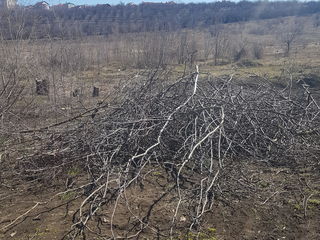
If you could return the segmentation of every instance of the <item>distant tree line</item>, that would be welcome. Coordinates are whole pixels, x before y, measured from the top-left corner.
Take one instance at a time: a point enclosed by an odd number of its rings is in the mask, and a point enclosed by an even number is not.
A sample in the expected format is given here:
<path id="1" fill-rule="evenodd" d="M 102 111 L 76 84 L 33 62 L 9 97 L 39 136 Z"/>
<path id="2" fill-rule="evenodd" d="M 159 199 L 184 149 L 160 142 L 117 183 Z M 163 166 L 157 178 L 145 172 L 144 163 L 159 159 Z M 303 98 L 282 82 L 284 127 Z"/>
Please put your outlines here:
<path id="1" fill-rule="evenodd" d="M 77 7 L 69 9 L 62 9 L 50 10 L 26 8 L 20 8 L 7 12 L 3 11 L 0 15 L 0 22 L 1 34 L 7 38 L 13 38 L 17 37 L 28 38 L 33 37 L 37 38 L 52 37 L 57 37 L 72 38 L 80 36 L 101 35 L 106 35 L 114 33 L 141 32 L 146 31 L 171 31 L 189 28 L 204 28 L 219 23 L 229 23 L 262 19 L 267 19 L 290 16 L 303 16 L 320 12 L 320 2 L 315 2 L 281 1 L 275 2 L 261 1 L 255 2 L 243 1 L 239 2 L 221 1 L 222 2 L 203 3 L 176 4 L 172 2 L 168 3 L 143 3 L 139 5 L 128 4 L 126 5 L 122 4 L 111 6 L 107 4 L 87 7 Z"/>

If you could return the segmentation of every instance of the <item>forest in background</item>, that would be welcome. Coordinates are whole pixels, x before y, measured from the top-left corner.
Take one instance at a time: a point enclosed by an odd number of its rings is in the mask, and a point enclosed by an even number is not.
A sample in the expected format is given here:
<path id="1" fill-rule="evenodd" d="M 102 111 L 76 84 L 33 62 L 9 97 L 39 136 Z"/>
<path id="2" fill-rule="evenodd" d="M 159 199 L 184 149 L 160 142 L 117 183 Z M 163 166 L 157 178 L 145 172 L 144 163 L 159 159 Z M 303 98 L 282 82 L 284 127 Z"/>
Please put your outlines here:
<path id="1" fill-rule="evenodd" d="M 2 11 L 0 14 L 0 27 L 2 36 L 7 39 L 42 38 L 54 37 L 59 38 L 75 38 L 84 36 L 101 35 L 107 35 L 117 33 L 127 33 L 153 31 L 174 31 L 184 29 L 204 28 L 216 24 L 220 24 L 240 22 L 255 20 L 261 20 L 291 16 L 304 16 L 312 14 L 316 14 L 320 12 L 320 2 L 279 1 L 275 2 L 260 1 L 256 2 L 242 1 L 237 3 L 229 1 L 223 1 L 211 3 L 201 3 L 177 4 L 173 2 L 165 3 L 143 3 L 138 5 L 130 4 L 126 5 L 122 4 L 111 6 L 108 4 L 93 6 L 65 8 L 50 10 L 35 8 L 20 7 L 10 11 Z M 320 17 L 317 17 L 319 25 Z"/>

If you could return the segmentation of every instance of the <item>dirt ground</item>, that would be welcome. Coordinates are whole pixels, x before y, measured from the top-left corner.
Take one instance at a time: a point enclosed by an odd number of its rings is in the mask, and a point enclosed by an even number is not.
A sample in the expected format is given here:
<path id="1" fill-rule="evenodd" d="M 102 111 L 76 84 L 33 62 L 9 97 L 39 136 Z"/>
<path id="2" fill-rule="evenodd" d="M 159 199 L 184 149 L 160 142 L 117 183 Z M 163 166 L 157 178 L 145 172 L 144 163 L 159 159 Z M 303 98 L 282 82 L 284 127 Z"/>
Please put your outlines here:
<path id="1" fill-rule="evenodd" d="M 267 163 L 249 161 L 236 167 L 236 169 L 243 169 L 245 175 L 229 188 L 225 186 L 228 190 L 216 196 L 213 208 L 206 216 L 198 239 L 219 239 L 223 240 L 240 239 L 301 239 L 320 240 L 320 182 L 319 169 L 312 167 L 287 168 L 283 167 L 272 167 Z M 22 182 L 17 178 L 8 178 L 8 173 L 12 170 L 9 165 L 3 164 L 8 167 L 2 169 L 0 181 L 0 239 L 6 240 L 11 239 L 23 240 L 61 239 L 70 229 L 75 208 L 82 200 L 75 195 L 63 194 L 52 198 L 56 193 L 64 191 L 62 179 L 51 182 L 49 187 L 42 183 L 28 182 Z M 127 194 L 131 207 L 131 211 L 138 215 L 142 216 L 153 202 L 158 198 L 161 191 L 167 185 L 155 184 L 160 182 L 165 183 L 165 176 L 156 172 L 152 176 L 152 181 L 147 181 L 142 188 L 138 186 L 131 188 Z M 153 225 L 159 230 L 164 230 L 172 215 L 174 194 L 170 196 L 165 196 L 162 202 L 153 210 L 152 219 Z M 133 216 L 128 212 L 128 208 L 120 199 L 120 206 L 113 223 L 114 231 L 118 234 L 129 228 L 128 219 Z M 179 225 L 181 232 L 177 233 L 176 239 L 196 239 L 196 235 L 185 234 L 184 222 L 188 219 L 187 215 L 179 217 Z M 100 227 L 105 234 L 110 230 L 110 224 L 107 220 L 111 213 L 111 209 L 105 208 L 102 212 L 102 221 Z M 166 239 L 168 238 L 154 235 L 147 233 L 139 239 Z M 88 235 L 86 239 L 105 239 L 94 235 Z M 79 175 L 78 182 L 84 177 Z"/>

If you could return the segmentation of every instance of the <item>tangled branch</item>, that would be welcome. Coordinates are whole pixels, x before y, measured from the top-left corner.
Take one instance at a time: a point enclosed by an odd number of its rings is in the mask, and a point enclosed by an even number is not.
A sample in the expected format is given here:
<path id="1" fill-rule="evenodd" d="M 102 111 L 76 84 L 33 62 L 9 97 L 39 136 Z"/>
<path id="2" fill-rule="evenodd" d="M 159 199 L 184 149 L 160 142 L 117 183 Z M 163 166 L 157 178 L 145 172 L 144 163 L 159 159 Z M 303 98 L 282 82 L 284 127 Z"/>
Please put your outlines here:
<path id="1" fill-rule="evenodd" d="M 319 106 L 314 97 L 304 97 L 307 89 L 301 87 L 281 89 L 257 77 L 254 82 L 241 83 L 231 76 L 222 79 L 200 76 L 198 69 L 193 73 L 174 81 L 163 79 L 161 73 L 154 73 L 125 86 L 103 112 L 85 119 L 72 129 L 52 134 L 40 151 L 34 155 L 21 159 L 20 165 L 21 173 L 27 176 L 39 175 L 52 177 L 70 166 L 77 166 L 86 170 L 89 176 L 85 184 L 78 193 L 84 196 L 82 202 L 73 217 L 72 230 L 65 236 L 74 239 L 79 235 L 93 234 L 109 239 L 134 238 L 142 234 L 174 237 L 180 227 L 196 230 L 200 227 L 205 213 L 212 210 L 216 195 L 224 191 L 220 185 L 230 180 L 227 170 L 236 160 L 250 158 L 269 161 L 274 164 L 294 164 L 307 161 L 306 155 L 310 164 L 317 164 L 319 149 Z M 136 189 L 137 185 L 143 190 L 145 186 L 153 187 L 154 197 L 148 206 L 139 209 L 136 199 L 139 195 Z M 169 210 L 167 214 L 168 219 L 162 229 L 158 228 L 156 211 L 163 211 L 164 203 Z M 125 215 L 128 220 L 122 228 L 118 220 L 120 215 Z"/>

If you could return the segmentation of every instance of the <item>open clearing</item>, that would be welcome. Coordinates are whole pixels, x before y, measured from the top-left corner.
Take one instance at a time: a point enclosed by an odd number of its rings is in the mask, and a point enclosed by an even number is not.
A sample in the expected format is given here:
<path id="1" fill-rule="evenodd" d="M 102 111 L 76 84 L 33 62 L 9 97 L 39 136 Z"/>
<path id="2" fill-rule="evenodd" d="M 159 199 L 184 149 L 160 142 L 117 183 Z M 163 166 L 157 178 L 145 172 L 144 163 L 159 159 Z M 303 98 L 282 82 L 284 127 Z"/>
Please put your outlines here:
<path id="1" fill-rule="evenodd" d="M 72 233 L 78 233 L 74 239 L 111 239 L 117 235 L 125 239 L 171 239 L 200 239 L 204 240 L 253 239 L 301 239 L 320 240 L 320 202 L 319 115 L 315 110 L 320 98 L 320 28 L 312 25 L 312 16 L 296 19 L 305 24 L 303 32 L 294 43 L 289 56 L 285 56 L 282 42 L 269 32 L 256 34 L 258 28 L 264 29 L 278 21 L 290 22 L 290 18 L 230 24 L 225 25 L 230 39 L 243 31 L 243 38 L 248 46 L 255 41 L 265 44 L 263 57 L 257 59 L 248 54 L 236 61 L 231 57 L 221 56 L 217 65 L 212 55 L 205 59 L 205 42 L 196 39 L 205 39 L 207 33 L 189 30 L 184 33 L 195 46 L 200 45 L 197 58 L 180 63 L 173 63 L 169 53 L 164 54 L 167 62 L 158 66 L 159 52 L 142 52 L 141 37 L 130 34 L 121 36 L 110 36 L 107 40 L 102 37 L 89 38 L 84 41 L 61 40 L 54 42 L 36 42 L 20 41 L 20 45 L 30 50 L 21 55 L 28 73 L 20 75 L 26 85 L 24 98 L 19 99 L 3 121 L 0 140 L 0 239 L 32 240 L 55 239 L 72 239 Z M 283 130 L 277 137 L 293 135 L 306 145 L 294 145 L 284 137 L 283 142 L 273 137 L 263 159 L 259 150 L 250 156 L 245 154 L 234 157 L 235 153 L 255 151 L 246 143 L 256 132 L 269 130 L 258 127 L 240 141 L 227 135 L 228 127 L 222 130 L 222 123 L 228 124 L 223 103 L 207 107 L 205 100 L 213 96 L 201 89 L 194 95 L 203 97 L 198 99 L 192 95 L 193 79 L 199 79 L 199 83 L 212 80 L 213 89 L 226 85 L 230 76 L 242 89 L 261 81 L 284 92 L 290 90 L 289 96 L 293 98 L 301 94 L 301 105 L 306 104 L 305 115 L 313 115 L 295 136 L 291 128 Z M 180 137 L 166 143 L 168 151 L 158 150 L 176 158 L 184 147 L 190 159 L 198 164 L 197 169 L 186 161 L 167 167 L 172 159 L 160 159 L 157 150 L 150 154 L 147 144 L 152 142 L 149 133 L 163 134 L 157 128 L 164 120 L 169 123 L 183 117 L 192 119 L 177 132 L 173 127 L 166 132 Z M 115 170 L 110 171 L 110 192 L 102 192 L 109 178 L 97 171 L 99 158 L 110 161 L 117 156 L 117 163 L 122 159 L 130 159 L 134 170 L 126 171 L 125 163 L 121 163 L 118 179 L 113 176 Z M 208 170 L 210 164 L 203 159 L 209 158 L 210 141 L 197 152 L 197 148 L 208 138 L 210 131 L 216 134 L 214 126 L 221 135 L 210 135 L 218 147 L 211 147 L 216 155 L 213 169 L 219 169 L 216 182 L 215 172 Z M 50 81 L 50 92 L 45 97 L 34 94 L 34 79 L 41 76 Z M 202 188 L 206 180 L 196 179 L 208 173 L 212 175 L 215 190 L 211 201 L 196 198 L 203 195 L 207 200 L 211 188 Z M 85 144 L 91 135 L 99 135 L 96 143 L 110 144 L 113 153 L 108 156 L 110 149 L 97 148 L 87 149 Z M 238 86 L 231 85 L 222 97 L 226 101 L 229 90 L 231 101 L 241 99 L 236 92 Z M 121 155 L 116 147 L 118 138 L 129 150 Z M 150 39 L 150 45 L 165 37 L 155 37 L 147 32 L 144 38 Z M 32 55 L 39 68 L 30 69 L 28 64 Z M 279 156 L 270 154 L 276 145 L 282 146 Z M 100 133 L 108 132 L 114 125 L 122 127 L 100 138 Z M 99 97 L 92 97 L 92 86 L 100 89 Z M 130 183 L 120 188 L 124 176 L 129 176 Z M 146 60 L 157 57 L 152 66 L 144 65 Z M 183 82 L 185 89 L 177 87 L 172 94 L 164 95 Z M 143 87 L 154 84 L 164 92 Z M 51 48 L 58 49 L 61 55 L 52 56 Z M 118 114 L 118 123 L 114 118 L 109 121 L 110 113 Z M 137 142 L 125 142 L 135 133 Z M 223 167 L 219 166 L 224 150 L 226 155 Z M 264 137 L 249 144 L 264 144 Z M 177 170 L 187 165 L 181 178 Z M 228 140 L 236 145 L 229 153 Z M 289 114 L 302 107 L 288 107 Z M 274 104 L 279 106 L 288 99 L 283 98 Z M 161 101 L 166 102 L 178 98 L 162 108 Z M 81 94 L 73 97 L 74 89 L 79 89 Z M 172 109 L 178 113 L 166 119 Z M 184 144 L 180 144 L 181 136 L 187 135 Z M 178 112 L 181 101 L 186 110 Z M 141 121 L 147 121 L 152 117 L 152 122 L 139 125 Z M 100 200 L 100 195 L 109 196 L 108 200 Z M 87 220 L 89 224 L 84 227 L 78 224 Z M 118 132 L 134 129 L 126 135 Z M 191 222 L 196 231 L 188 231 Z M 137 96 L 140 90 L 145 90 L 145 95 Z M 207 211 L 201 212 L 200 208 L 210 206 Z M 139 104 L 129 103 L 133 100 L 140 100 Z M 147 79 L 144 85 L 139 83 L 141 79 Z M 92 155 L 93 165 L 87 164 Z M 39 48 L 45 49 L 41 54 L 37 54 Z M 301 87 L 302 79 L 308 86 Z M 134 106 L 128 111 L 122 111 L 129 106 Z M 176 206 L 181 199 L 181 210 Z M 163 85 L 159 79 L 168 79 Z M 195 71 L 195 65 L 199 66 L 199 73 Z M 183 174 L 192 178 L 184 180 Z M 305 129 L 308 124 L 315 128 Z M 141 147 L 129 149 L 136 144 Z M 101 124 L 102 128 L 92 126 Z M 159 119 L 153 119 L 159 113 Z M 244 107 L 244 112 L 251 107 Z M 296 151 L 297 155 L 289 155 Z"/>

